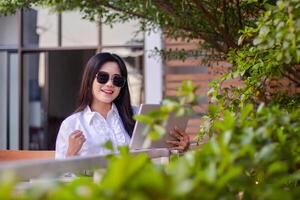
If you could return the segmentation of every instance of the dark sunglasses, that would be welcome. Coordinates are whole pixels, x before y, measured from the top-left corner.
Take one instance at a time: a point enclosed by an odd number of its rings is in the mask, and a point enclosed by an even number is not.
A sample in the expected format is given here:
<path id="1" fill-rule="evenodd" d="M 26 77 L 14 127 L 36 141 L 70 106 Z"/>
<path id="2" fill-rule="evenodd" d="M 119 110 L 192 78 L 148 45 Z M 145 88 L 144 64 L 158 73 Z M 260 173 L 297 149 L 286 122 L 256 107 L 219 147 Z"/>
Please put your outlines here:
<path id="1" fill-rule="evenodd" d="M 112 75 L 111 79 L 114 86 L 118 87 L 122 87 L 124 86 L 126 82 L 125 78 L 120 75 L 116 74 L 115 74 L 113 75 Z M 109 81 L 110 77 L 109 73 L 101 71 L 99 71 L 96 76 L 97 80 L 97 82 L 101 84 L 105 84 Z"/>

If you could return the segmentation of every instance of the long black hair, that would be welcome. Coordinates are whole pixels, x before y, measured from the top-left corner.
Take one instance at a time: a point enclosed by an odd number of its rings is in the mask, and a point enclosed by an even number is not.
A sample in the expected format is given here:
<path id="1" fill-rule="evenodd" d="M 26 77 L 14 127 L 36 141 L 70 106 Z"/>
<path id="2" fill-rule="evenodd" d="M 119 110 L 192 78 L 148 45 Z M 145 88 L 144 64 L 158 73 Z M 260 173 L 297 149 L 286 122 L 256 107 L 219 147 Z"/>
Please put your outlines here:
<path id="1" fill-rule="evenodd" d="M 85 67 L 82 79 L 81 84 L 78 102 L 78 106 L 75 112 L 79 112 L 84 110 L 88 104 L 90 107 L 93 99 L 92 92 L 92 85 L 96 75 L 104 64 L 108 62 L 114 62 L 118 64 L 121 74 L 126 80 L 125 85 L 121 89 L 119 94 L 113 102 L 116 106 L 125 128 L 130 137 L 131 137 L 133 130 L 135 122 L 133 119 L 133 111 L 131 105 L 129 89 L 128 84 L 128 74 L 126 66 L 124 62 L 118 55 L 105 52 L 106 53 L 99 53 L 90 58 Z"/>

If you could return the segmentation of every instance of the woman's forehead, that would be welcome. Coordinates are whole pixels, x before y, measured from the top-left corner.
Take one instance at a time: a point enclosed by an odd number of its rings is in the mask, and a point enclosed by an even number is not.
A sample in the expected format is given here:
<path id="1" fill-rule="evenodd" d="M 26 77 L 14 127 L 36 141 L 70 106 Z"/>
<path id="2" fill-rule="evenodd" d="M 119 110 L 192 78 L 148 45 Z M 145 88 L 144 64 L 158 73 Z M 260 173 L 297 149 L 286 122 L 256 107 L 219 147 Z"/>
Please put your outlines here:
<path id="1" fill-rule="evenodd" d="M 112 62 L 111 61 L 104 63 L 99 70 L 100 71 L 104 71 L 109 73 L 110 74 L 120 74 L 120 69 L 117 63 L 116 62 Z"/>

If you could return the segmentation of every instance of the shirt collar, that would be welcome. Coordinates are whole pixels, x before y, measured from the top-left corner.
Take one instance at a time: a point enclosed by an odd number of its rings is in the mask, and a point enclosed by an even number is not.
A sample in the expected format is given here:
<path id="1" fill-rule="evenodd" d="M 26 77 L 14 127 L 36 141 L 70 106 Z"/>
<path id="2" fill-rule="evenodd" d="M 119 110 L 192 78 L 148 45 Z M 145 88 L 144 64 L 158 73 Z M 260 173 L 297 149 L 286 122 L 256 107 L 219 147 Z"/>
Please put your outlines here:
<path id="1" fill-rule="evenodd" d="M 95 116 L 95 115 L 99 114 L 100 116 L 100 113 L 95 112 L 91 110 L 90 106 L 87 106 L 84 110 L 83 112 L 85 120 L 89 123 L 87 124 L 90 124 L 92 120 Z M 113 102 L 111 110 L 110 110 L 107 115 L 109 118 L 109 115 L 113 114 L 117 114 L 118 117 L 118 112 L 117 108 Z"/>

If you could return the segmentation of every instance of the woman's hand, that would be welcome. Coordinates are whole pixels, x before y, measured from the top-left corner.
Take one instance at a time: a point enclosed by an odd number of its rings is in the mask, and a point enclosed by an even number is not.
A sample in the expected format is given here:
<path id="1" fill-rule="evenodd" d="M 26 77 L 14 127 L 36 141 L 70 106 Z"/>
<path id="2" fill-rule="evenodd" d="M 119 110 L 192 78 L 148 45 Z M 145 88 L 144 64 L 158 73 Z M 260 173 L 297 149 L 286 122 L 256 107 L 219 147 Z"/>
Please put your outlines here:
<path id="1" fill-rule="evenodd" d="M 188 135 L 184 132 L 180 131 L 179 129 L 175 127 L 174 130 L 170 131 L 170 133 L 168 133 L 179 141 L 173 141 L 171 140 L 165 141 L 169 144 L 171 144 L 175 146 L 170 148 L 172 150 L 177 150 L 181 153 L 188 149 L 190 143 L 190 139 Z"/>
<path id="2" fill-rule="evenodd" d="M 77 130 L 73 132 L 72 132 L 69 137 L 69 144 L 67 152 L 67 157 L 72 156 L 78 155 L 77 154 L 81 148 L 83 144 L 86 140 L 84 135 L 83 135 L 82 131 L 78 130 Z"/>

